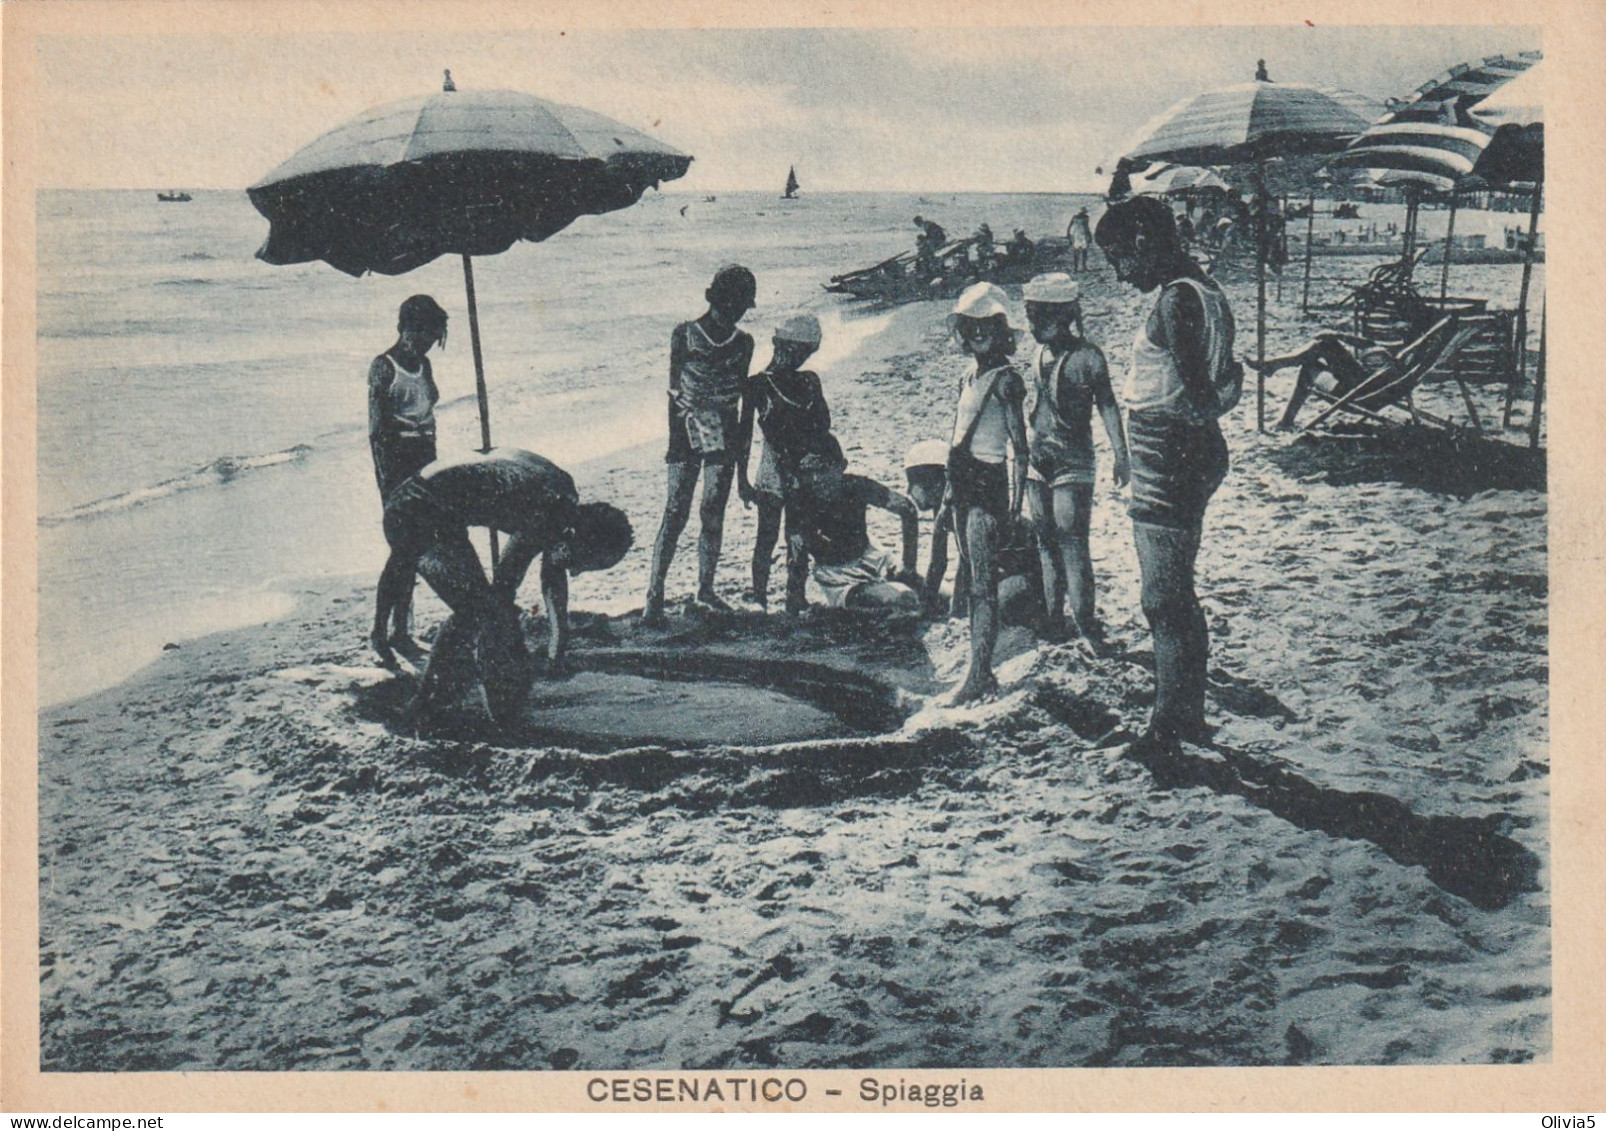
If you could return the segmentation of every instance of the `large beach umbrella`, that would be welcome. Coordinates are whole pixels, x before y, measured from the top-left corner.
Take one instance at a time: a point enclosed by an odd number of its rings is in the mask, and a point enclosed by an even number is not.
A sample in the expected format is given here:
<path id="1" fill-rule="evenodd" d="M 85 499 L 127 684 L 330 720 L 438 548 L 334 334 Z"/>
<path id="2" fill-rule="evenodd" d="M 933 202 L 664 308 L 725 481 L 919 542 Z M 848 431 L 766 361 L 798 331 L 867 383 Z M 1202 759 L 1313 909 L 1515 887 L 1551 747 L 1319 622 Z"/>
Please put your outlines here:
<path id="1" fill-rule="evenodd" d="M 1230 190 L 1230 185 L 1211 170 L 1194 166 L 1161 163 L 1147 169 L 1140 175 L 1131 179 L 1131 194 L 1136 195 L 1181 195 L 1191 192 L 1201 192 L 1213 190 L 1225 193 Z"/>
<path id="2" fill-rule="evenodd" d="M 1145 125 L 1127 146 L 1124 156 L 1134 162 L 1145 159 L 1199 165 L 1255 165 L 1259 209 L 1257 229 L 1257 357 L 1265 361 L 1265 219 L 1267 208 L 1264 162 L 1277 158 L 1338 151 L 1367 127 L 1366 119 L 1330 95 L 1306 84 L 1271 82 L 1262 63 L 1254 81 L 1209 90 L 1183 99 Z M 1264 430 L 1264 376 L 1257 381 L 1257 428 Z"/>
<path id="3" fill-rule="evenodd" d="M 1366 129 L 1332 165 L 1423 175 L 1450 185 L 1452 232 L 1457 186 L 1474 170 L 1494 131 L 1478 121 L 1472 109 L 1539 62 L 1540 52 L 1526 52 L 1513 55 L 1496 55 L 1450 68 L 1389 105 L 1389 111 Z M 1422 182 L 1407 183 L 1406 261 L 1412 252 Z"/>
<path id="4" fill-rule="evenodd" d="M 322 260 L 351 275 L 405 273 L 448 253 L 462 256 L 484 450 L 491 448 L 487 396 L 475 298 L 472 257 L 498 254 L 519 240 L 542 241 L 582 216 L 606 213 L 636 203 L 647 188 L 685 175 L 692 158 L 643 133 L 591 111 L 505 90 L 456 90 L 448 70 L 442 92 L 377 106 L 315 139 L 247 190 L 252 202 L 271 224 L 258 258 L 275 265 Z"/>

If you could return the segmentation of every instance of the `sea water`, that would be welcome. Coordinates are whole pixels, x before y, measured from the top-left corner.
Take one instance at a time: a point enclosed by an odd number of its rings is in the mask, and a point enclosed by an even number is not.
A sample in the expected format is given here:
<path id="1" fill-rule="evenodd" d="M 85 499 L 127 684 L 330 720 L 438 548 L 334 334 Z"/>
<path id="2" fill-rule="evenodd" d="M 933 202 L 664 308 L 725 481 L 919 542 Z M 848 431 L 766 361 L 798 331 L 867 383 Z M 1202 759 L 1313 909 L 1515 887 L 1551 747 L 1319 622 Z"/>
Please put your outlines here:
<path id="1" fill-rule="evenodd" d="M 285 586 L 296 577 L 376 572 L 386 556 L 366 436 L 366 372 L 371 358 L 392 343 L 398 304 L 413 293 L 432 293 L 452 315 L 447 347 L 431 356 L 443 398 L 438 413 L 441 451 L 478 447 L 479 433 L 462 261 L 449 255 L 404 276 L 352 278 L 321 263 L 273 267 L 253 257 L 268 228 L 241 192 L 196 192 L 191 203 L 158 203 L 154 191 L 49 191 L 38 195 L 38 356 L 39 676 L 41 705 L 54 704 L 111 684 L 159 655 L 163 645 L 282 614 L 291 604 Z M 1093 198 L 1063 195 L 810 194 L 790 203 L 762 193 L 697 196 L 651 192 L 634 208 L 578 222 L 542 244 L 522 244 L 473 264 L 494 442 L 540 451 L 572 471 L 582 484 L 635 448 L 664 443 L 668 334 L 674 323 L 701 314 L 707 280 L 724 262 L 743 262 L 758 275 L 757 307 L 744 324 L 758 338 L 761 363 L 770 331 L 792 312 L 814 311 L 825 325 L 825 346 L 813 365 L 851 373 L 852 353 L 885 323 L 884 314 L 822 291 L 830 275 L 873 263 L 912 246 L 914 214 L 930 215 L 959 237 L 986 220 L 1001 241 L 1019 227 L 1035 238 L 1061 234 L 1074 211 Z"/>

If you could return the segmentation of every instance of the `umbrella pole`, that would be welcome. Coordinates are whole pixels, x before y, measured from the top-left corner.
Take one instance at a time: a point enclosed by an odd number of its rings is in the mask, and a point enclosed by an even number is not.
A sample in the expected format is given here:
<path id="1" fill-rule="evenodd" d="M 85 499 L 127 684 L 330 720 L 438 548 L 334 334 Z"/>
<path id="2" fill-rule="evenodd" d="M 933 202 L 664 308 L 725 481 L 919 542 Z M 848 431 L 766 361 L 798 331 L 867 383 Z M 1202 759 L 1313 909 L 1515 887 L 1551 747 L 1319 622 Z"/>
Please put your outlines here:
<path id="1" fill-rule="evenodd" d="M 1541 323 L 1541 345 L 1536 367 L 1535 384 L 1529 428 L 1529 445 L 1531 449 L 1537 449 L 1539 445 L 1541 422 L 1541 416 L 1545 387 L 1546 349 L 1546 317 L 1542 306 Z"/>
<path id="2" fill-rule="evenodd" d="M 1453 240 L 1458 202 L 1458 187 L 1452 189 L 1450 201 L 1450 209 L 1441 270 L 1441 279 L 1440 300 L 1443 305 L 1447 295 L 1447 286 L 1453 247 Z"/>
<path id="3" fill-rule="evenodd" d="M 1504 426 L 1509 426 L 1516 392 L 1516 381 L 1526 379 L 1527 337 L 1527 309 L 1533 264 L 1536 251 L 1537 225 L 1541 204 L 1543 181 L 1535 182 L 1530 211 L 1530 219 L 1518 305 L 1515 351 L 1515 378 L 1508 388 L 1503 420 Z"/>
<path id="4" fill-rule="evenodd" d="M 1281 230 L 1280 247 L 1282 263 L 1286 266 L 1287 254 L 1287 232 L 1286 223 L 1287 197 L 1284 193 L 1278 197 L 1279 217 L 1282 224 Z M 1282 294 L 1284 269 L 1280 268 L 1277 273 L 1276 286 L 1276 301 L 1281 303 L 1283 298 Z"/>
<path id="5" fill-rule="evenodd" d="M 471 256 L 466 253 L 462 255 L 467 304 L 469 313 L 471 346 L 474 359 L 482 444 L 481 452 L 489 452 L 492 448 L 488 412 L 488 397 L 484 371 Z M 490 550 L 493 571 L 498 564 L 499 548 L 497 532 L 494 527 L 490 529 Z"/>
<path id="6" fill-rule="evenodd" d="M 1256 187 L 1260 205 L 1257 216 L 1256 247 L 1257 273 L 1257 360 L 1256 421 L 1257 432 L 1265 432 L 1265 376 L 1264 371 L 1265 349 L 1266 297 L 1265 259 L 1266 219 L 1267 206 L 1264 165 L 1256 164 Z"/>
<path id="7" fill-rule="evenodd" d="M 1308 313 L 1313 251 L 1314 211 L 1314 186 L 1309 191 L 1303 280 L 1302 313 Z"/>

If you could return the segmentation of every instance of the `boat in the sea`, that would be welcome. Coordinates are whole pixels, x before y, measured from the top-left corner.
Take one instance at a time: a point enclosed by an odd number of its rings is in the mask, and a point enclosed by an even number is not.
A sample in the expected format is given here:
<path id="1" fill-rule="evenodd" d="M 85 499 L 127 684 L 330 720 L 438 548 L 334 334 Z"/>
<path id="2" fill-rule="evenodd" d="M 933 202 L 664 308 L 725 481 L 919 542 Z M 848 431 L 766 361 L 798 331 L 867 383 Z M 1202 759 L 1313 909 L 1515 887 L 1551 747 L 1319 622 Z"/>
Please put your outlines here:
<path id="1" fill-rule="evenodd" d="M 158 191 L 157 198 L 159 202 L 189 202 L 193 199 L 189 193 L 175 190 L 176 191 Z"/>
<path id="2" fill-rule="evenodd" d="M 798 191 L 800 186 L 795 174 L 795 167 L 790 167 L 785 185 L 782 199 L 792 200 L 797 198 Z"/>
<path id="3" fill-rule="evenodd" d="M 905 251 L 872 266 L 834 276 L 823 286 L 828 292 L 887 303 L 896 303 L 954 297 L 966 287 L 981 280 L 1004 285 L 1020 285 L 1041 272 L 1068 269 L 1071 261 L 1069 240 L 1053 236 L 1032 244 L 1029 251 L 1011 253 L 1008 245 L 999 248 L 986 264 L 978 262 L 974 251 L 975 239 L 970 237 L 949 242 L 935 253 L 932 267 L 922 270 L 915 251 Z"/>

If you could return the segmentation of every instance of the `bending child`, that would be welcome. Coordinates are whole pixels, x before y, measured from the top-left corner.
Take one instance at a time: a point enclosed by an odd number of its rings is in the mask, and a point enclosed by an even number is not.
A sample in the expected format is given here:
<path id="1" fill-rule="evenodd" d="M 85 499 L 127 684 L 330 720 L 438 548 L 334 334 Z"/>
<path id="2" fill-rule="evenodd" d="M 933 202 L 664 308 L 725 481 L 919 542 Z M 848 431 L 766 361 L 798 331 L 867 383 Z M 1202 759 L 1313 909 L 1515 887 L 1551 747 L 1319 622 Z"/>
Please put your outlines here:
<path id="1" fill-rule="evenodd" d="M 545 458 L 517 449 L 496 449 L 432 463 L 394 489 L 385 508 L 385 534 L 392 549 L 385 573 L 394 583 L 378 593 L 382 615 L 402 597 L 393 581 L 416 568 L 453 613 L 439 633 L 414 706 L 456 703 L 476 682 L 483 687 L 490 714 L 499 725 L 510 721 L 520 709 L 533 675 L 515 605 L 518 589 L 536 556 L 543 555 L 541 582 L 549 623 L 548 660 L 551 674 L 563 674 L 568 636 L 568 574 L 609 569 L 625 555 L 634 540 L 629 520 L 620 510 L 603 503 L 581 505 L 571 477 Z M 511 534 L 492 580 L 488 580 L 468 534 L 470 526 L 485 526 Z"/>
<path id="2" fill-rule="evenodd" d="M 794 614 L 806 607 L 805 584 L 811 557 L 814 563 L 813 576 L 831 607 L 892 608 L 916 613 L 920 606 L 917 571 L 918 513 L 912 500 L 866 477 L 846 474 L 846 461 L 837 440 L 829 436 L 819 449 L 800 459 L 798 479 L 790 508 L 795 502 L 795 518 L 789 534 L 787 611 Z M 873 506 L 898 515 L 902 525 L 902 566 L 868 537 L 866 511 Z"/>

